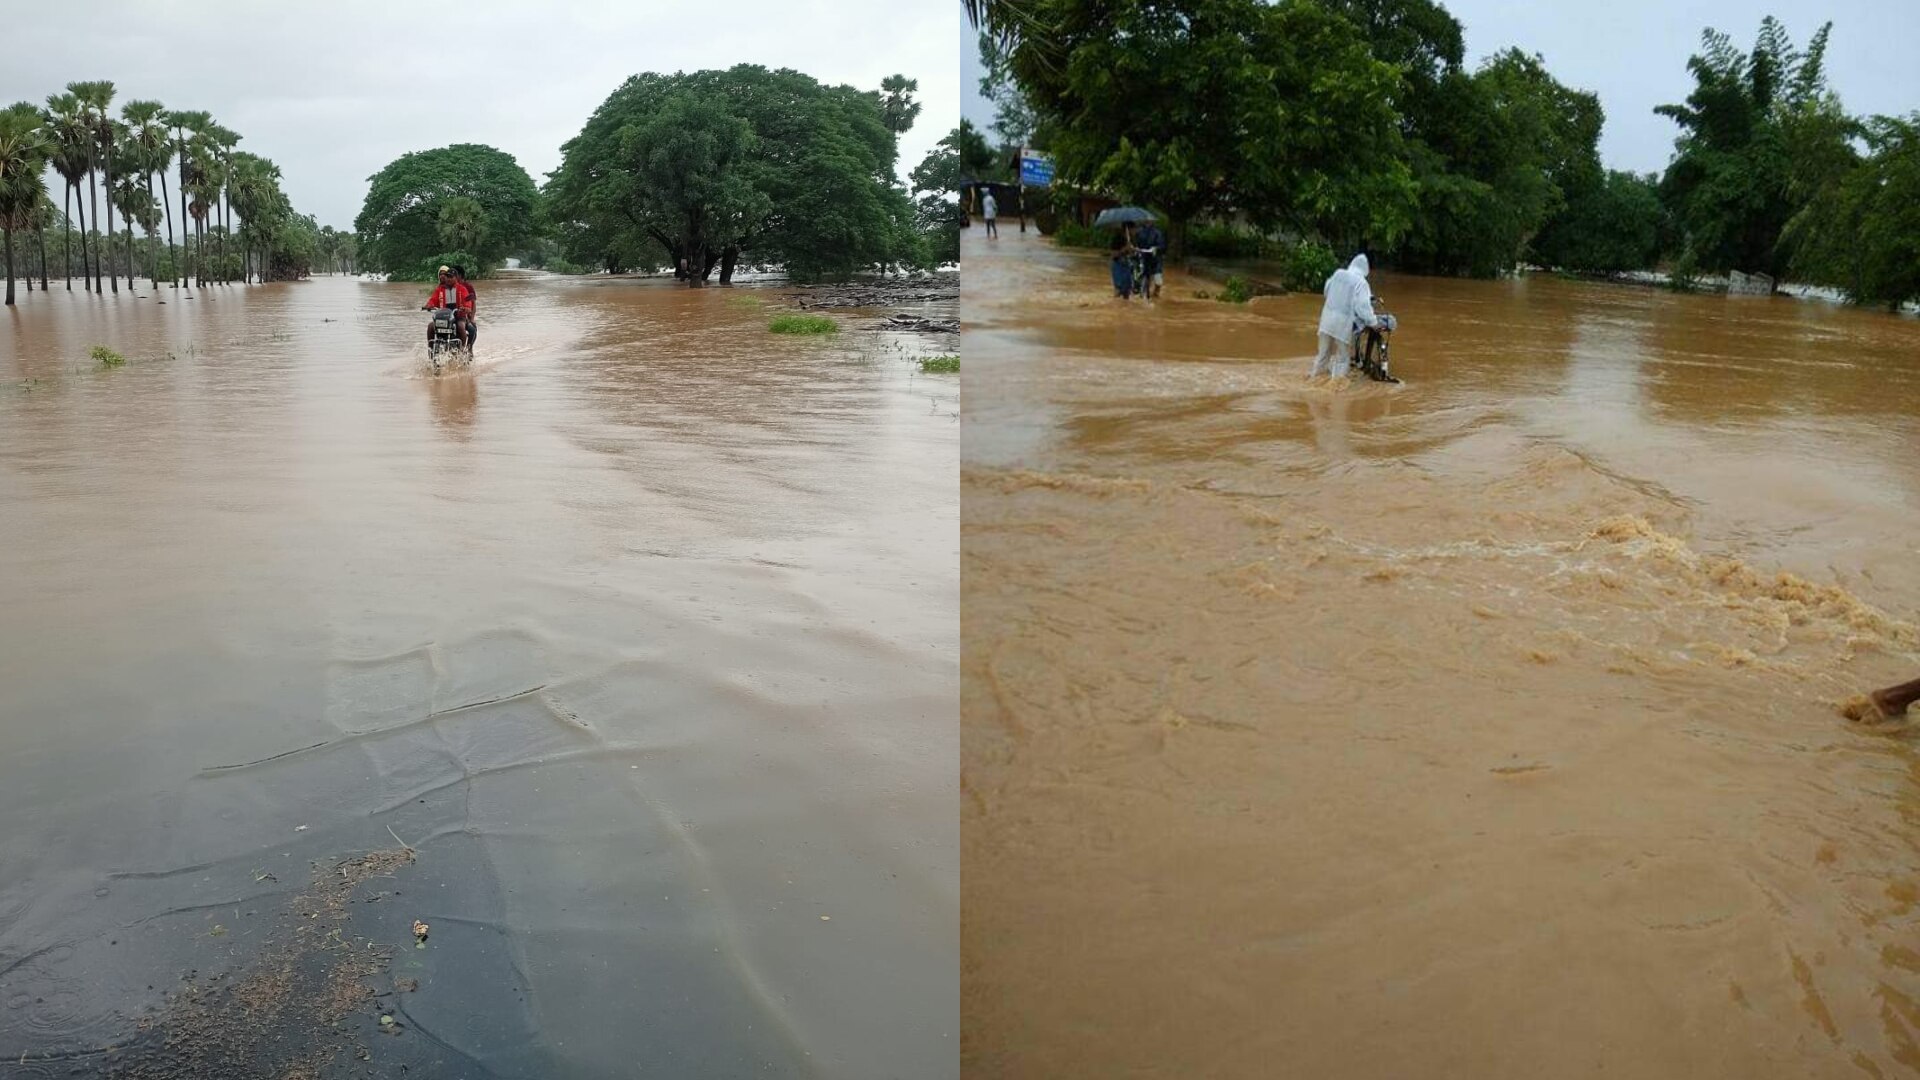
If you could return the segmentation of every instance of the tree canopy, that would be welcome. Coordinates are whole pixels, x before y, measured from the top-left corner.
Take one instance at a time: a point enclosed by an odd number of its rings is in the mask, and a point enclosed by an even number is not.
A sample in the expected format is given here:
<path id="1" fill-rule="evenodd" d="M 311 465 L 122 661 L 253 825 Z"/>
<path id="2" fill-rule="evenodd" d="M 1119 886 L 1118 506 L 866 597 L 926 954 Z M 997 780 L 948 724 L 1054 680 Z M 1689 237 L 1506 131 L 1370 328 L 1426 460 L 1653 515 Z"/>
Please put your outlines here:
<path id="1" fill-rule="evenodd" d="M 725 281 L 739 259 L 782 265 L 797 279 L 843 276 L 867 269 L 927 261 L 912 203 L 895 179 L 898 134 L 917 112 L 910 80 L 890 79 L 884 93 L 825 85 L 798 71 L 741 65 L 727 70 L 633 76 L 604 101 L 577 136 L 564 145 L 562 165 L 548 176 L 548 223 L 568 259 L 613 270 L 682 264 L 694 283 L 705 282 L 717 265 Z"/>
<path id="2" fill-rule="evenodd" d="M 1684 255 L 1702 269 L 1760 271 L 1778 275 L 1786 268 L 1790 253 L 1779 243 L 1788 222 L 1811 194 L 1826 187 L 1857 160 L 1849 144 L 1858 130 L 1825 85 L 1824 54 L 1831 23 L 1816 32 L 1804 53 L 1794 49 L 1783 24 L 1768 16 L 1750 53 L 1736 50 L 1727 34 L 1710 28 L 1702 34 L 1702 49 L 1688 61 L 1696 86 L 1684 103 L 1656 109 L 1681 127 L 1674 158 L 1663 182 L 1663 194 L 1679 225 Z"/>
<path id="3" fill-rule="evenodd" d="M 370 178 L 371 186 L 356 222 L 359 262 L 367 270 L 385 271 L 397 279 L 429 279 L 435 264 L 430 261 L 449 247 L 463 246 L 472 257 L 470 271 L 479 274 L 499 264 L 508 253 L 526 244 L 533 232 L 539 193 L 530 177 L 511 155 L 481 144 L 462 144 L 403 155 Z M 448 243 L 448 230 L 459 237 L 460 244 Z"/>
<path id="4" fill-rule="evenodd" d="M 1061 179 L 1162 208 L 1178 226 L 1197 215 L 1243 213 L 1260 225 L 1390 240 L 1407 229 L 1414 192 L 1393 104 L 1400 80 L 1392 65 L 1376 58 L 1353 22 L 1311 0 L 1176 0 L 1032 0 L 1032 20 L 1048 32 L 1015 39 L 1007 51 L 1007 67 L 1023 88 Z"/>

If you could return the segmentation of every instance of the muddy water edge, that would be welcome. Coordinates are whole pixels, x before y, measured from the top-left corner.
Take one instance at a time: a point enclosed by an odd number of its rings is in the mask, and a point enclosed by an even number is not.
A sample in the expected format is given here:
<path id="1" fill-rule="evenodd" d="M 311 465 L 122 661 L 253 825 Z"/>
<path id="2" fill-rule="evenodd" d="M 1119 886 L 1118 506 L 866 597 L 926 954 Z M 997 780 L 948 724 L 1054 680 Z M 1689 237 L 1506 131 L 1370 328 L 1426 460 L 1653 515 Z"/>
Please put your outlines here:
<path id="1" fill-rule="evenodd" d="M 664 283 L 522 276 L 483 283 L 478 362 L 437 379 L 425 371 L 420 288 L 341 279 L 115 298 L 33 293 L 0 327 L 0 1076 L 952 1076 L 956 1068 L 957 379 L 920 374 L 915 357 L 955 351 L 952 337 L 875 330 L 892 313 L 952 319 L 955 283 L 884 308 L 836 308 L 843 332 L 820 340 L 769 335 L 768 318 L 804 295 L 779 286 L 688 291 Z M 118 367 L 88 358 L 94 344 L 126 356 Z"/>
<path id="2" fill-rule="evenodd" d="M 1318 296 L 1262 297 L 1244 308 L 1193 298 L 1210 284 L 1173 275 L 1157 308 L 1108 300 L 1104 260 L 1008 232 L 992 244 L 966 235 L 962 640 L 963 1068 L 993 1076 L 1892 1077 L 1920 1067 L 1920 758 L 1907 738 L 1852 727 L 1835 709 L 1850 693 L 1920 675 L 1920 322 L 1790 299 L 1691 296 L 1540 278 L 1473 282 L 1376 276 L 1375 290 L 1400 320 L 1394 363 L 1406 386 L 1306 384 Z"/>

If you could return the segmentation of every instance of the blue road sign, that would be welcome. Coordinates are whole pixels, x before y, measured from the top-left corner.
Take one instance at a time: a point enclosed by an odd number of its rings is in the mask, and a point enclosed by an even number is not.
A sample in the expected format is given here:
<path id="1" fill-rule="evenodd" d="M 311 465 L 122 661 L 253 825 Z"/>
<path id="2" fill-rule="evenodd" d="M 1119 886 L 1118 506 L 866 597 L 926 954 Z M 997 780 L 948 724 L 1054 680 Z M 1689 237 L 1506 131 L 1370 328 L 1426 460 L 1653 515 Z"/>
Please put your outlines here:
<path id="1" fill-rule="evenodd" d="M 1024 153 L 1020 160 L 1020 179 L 1022 184 L 1028 186 L 1050 186 L 1053 180 L 1053 164 L 1050 158 L 1043 155 L 1029 153 Z"/>

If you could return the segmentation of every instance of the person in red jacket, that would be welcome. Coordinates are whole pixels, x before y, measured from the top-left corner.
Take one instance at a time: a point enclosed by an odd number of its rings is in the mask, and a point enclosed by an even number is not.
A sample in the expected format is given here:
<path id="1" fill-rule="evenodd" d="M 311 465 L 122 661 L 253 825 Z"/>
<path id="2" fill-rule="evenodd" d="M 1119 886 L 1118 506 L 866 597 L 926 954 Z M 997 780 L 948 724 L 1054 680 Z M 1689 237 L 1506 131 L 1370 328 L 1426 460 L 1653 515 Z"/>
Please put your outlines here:
<path id="1" fill-rule="evenodd" d="M 470 340 L 471 334 L 469 327 L 473 310 L 474 300 L 471 288 L 454 276 L 450 267 L 443 265 L 439 268 L 439 285 L 421 310 L 448 307 L 454 309 L 456 323 L 463 340 Z M 428 332 L 429 345 L 432 340 L 432 329 L 429 325 Z"/>

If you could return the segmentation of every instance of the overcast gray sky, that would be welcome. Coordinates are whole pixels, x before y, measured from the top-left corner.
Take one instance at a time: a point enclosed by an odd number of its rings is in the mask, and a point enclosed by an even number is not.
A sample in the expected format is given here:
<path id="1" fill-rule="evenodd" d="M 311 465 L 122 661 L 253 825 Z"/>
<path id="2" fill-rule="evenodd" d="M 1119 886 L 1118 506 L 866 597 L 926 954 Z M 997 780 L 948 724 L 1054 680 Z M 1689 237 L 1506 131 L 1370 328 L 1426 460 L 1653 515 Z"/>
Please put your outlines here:
<path id="1" fill-rule="evenodd" d="M 262 3 L 239 0 L 4 0 L 0 106 L 23 98 L 39 104 L 73 80 L 110 79 L 118 86 L 116 102 L 151 97 L 172 108 L 203 109 L 244 137 L 239 147 L 275 160 L 295 208 L 339 229 L 352 226 L 373 173 L 402 153 L 462 142 L 487 143 L 514 155 L 538 183 L 559 163 L 559 148 L 627 76 L 645 71 L 687 71 L 749 63 L 798 69 L 826 82 L 876 90 L 884 76 L 898 72 L 919 80 L 920 119 L 901 141 L 901 177 L 958 121 L 958 61 L 953 44 L 960 6 L 952 0 L 734 0 L 723 3 L 656 0 L 392 2 Z M 442 29 L 460 34 L 458 45 L 446 41 Z"/>
<path id="2" fill-rule="evenodd" d="M 1656 105 L 1683 101 L 1692 84 L 1685 63 L 1697 48 L 1703 26 L 1727 31 L 1739 46 L 1750 49 L 1762 17 L 1772 12 L 1784 21 L 1796 44 L 1802 46 L 1823 21 L 1834 21 L 1827 56 L 1828 81 L 1855 114 L 1906 114 L 1920 108 L 1920 66 L 1913 57 L 1920 4 L 1913 0 L 1835 0 L 1759 3 L 1748 0 L 1441 0 L 1463 25 L 1469 66 L 1511 45 L 1543 55 L 1550 71 L 1564 84 L 1598 93 L 1607 117 L 1599 150 L 1607 166 L 1643 172 L 1663 170 L 1671 154 L 1676 126 L 1651 112 Z M 991 124 L 992 107 L 978 95 L 977 34 L 963 25 L 961 32 L 963 114 L 979 126 Z"/>

